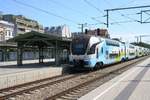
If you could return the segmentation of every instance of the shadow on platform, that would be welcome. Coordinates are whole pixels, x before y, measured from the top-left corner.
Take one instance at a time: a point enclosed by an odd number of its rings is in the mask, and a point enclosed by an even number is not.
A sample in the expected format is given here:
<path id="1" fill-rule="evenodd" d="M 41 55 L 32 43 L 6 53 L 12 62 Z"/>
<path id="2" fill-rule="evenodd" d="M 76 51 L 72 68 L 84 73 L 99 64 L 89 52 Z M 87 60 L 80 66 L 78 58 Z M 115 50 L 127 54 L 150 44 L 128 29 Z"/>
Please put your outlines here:
<path id="1" fill-rule="evenodd" d="M 0 68 L 35 68 L 48 67 L 59 67 L 55 65 L 55 62 L 46 62 L 44 63 L 39 63 L 25 64 L 21 65 L 23 66 L 13 65 L 15 64 L 11 65 L 4 65 L 0 66 Z"/>
<path id="2" fill-rule="evenodd" d="M 150 64 L 149 64 L 145 66 L 136 66 L 139 67 L 150 67 Z"/>

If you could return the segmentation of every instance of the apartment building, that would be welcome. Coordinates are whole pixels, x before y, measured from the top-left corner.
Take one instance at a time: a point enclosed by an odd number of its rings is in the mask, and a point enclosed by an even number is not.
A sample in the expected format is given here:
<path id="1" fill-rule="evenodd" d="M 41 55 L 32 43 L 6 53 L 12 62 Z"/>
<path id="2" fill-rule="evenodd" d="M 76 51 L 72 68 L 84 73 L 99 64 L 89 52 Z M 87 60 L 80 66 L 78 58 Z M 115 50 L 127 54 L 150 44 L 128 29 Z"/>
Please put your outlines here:
<path id="1" fill-rule="evenodd" d="M 70 30 L 68 26 L 64 25 L 62 25 L 58 26 L 46 27 L 44 30 L 44 32 L 48 34 L 57 36 L 62 37 L 70 38 L 72 36 Z"/>
<path id="2" fill-rule="evenodd" d="M 2 16 L 4 17 L 2 19 L 6 21 L 10 22 L 14 24 L 14 30 L 15 36 L 19 34 L 24 34 L 26 32 L 35 31 L 43 33 L 44 32 L 43 27 L 42 25 L 41 25 L 36 21 L 25 17 L 21 15 L 17 15 L 7 14 Z"/>
<path id="3" fill-rule="evenodd" d="M 5 41 L 11 38 L 13 38 L 14 34 L 14 24 L 10 23 L 6 21 L 0 20 L 0 41 Z"/>

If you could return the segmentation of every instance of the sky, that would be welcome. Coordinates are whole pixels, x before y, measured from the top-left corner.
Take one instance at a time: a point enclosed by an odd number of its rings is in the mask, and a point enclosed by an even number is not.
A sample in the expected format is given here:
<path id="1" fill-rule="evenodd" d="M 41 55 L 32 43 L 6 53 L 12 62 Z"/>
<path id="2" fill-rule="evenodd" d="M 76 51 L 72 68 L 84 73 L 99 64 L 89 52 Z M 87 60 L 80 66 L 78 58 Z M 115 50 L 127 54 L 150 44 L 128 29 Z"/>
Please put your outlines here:
<path id="1" fill-rule="evenodd" d="M 27 17 L 28 18 L 36 20 L 45 27 L 48 26 L 53 26 L 62 25 L 66 24 L 70 28 L 71 32 L 77 32 L 81 31 L 79 23 L 80 24 L 85 24 L 86 22 L 85 28 L 89 29 L 102 28 L 108 28 L 103 23 L 106 23 L 106 17 L 104 17 L 106 14 L 105 9 L 119 8 L 122 7 L 141 6 L 150 5 L 150 0 L 0 0 L 0 11 L 4 14 L 8 14 L 23 15 Z M 150 23 L 142 24 L 136 21 L 140 19 L 140 15 L 136 13 L 140 13 L 142 9 L 143 10 L 150 10 L 150 6 L 149 8 L 136 9 L 128 10 L 113 11 L 109 12 L 109 20 L 110 26 L 109 24 L 108 30 L 111 37 L 112 38 L 120 38 L 123 40 L 121 41 L 130 42 L 135 42 L 136 40 L 135 36 L 144 35 L 150 35 Z M 150 14 L 150 12 L 146 12 L 149 14 L 143 14 L 143 20 L 145 20 L 150 21 L 150 20 L 147 20 L 150 16 L 147 15 Z M 143 41 L 147 43 L 150 43 L 150 37 L 143 37 L 142 40 Z"/>

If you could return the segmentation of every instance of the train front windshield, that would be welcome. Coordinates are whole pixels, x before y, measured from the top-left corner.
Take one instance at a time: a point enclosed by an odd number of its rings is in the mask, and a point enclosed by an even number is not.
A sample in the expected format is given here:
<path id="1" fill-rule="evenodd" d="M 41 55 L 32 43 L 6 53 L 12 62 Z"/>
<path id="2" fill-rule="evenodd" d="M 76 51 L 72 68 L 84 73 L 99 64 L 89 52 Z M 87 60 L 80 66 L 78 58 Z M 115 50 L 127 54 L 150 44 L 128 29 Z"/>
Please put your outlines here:
<path id="1" fill-rule="evenodd" d="M 80 37 L 73 39 L 71 49 L 73 55 L 84 55 L 86 51 L 89 40 L 89 37 Z"/>

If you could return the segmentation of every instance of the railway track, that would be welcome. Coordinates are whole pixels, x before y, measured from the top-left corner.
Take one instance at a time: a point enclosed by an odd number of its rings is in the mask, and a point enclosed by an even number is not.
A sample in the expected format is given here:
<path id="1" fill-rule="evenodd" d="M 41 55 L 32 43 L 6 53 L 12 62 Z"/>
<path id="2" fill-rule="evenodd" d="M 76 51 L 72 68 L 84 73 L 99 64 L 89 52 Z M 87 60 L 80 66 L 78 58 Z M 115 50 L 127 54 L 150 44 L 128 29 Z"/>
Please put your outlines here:
<path id="1" fill-rule="evenodd" d="M 69 89 L 65 91 L 61 92 L 60 93 L 53 96 L 47 98 L 46 100 L 76 100 L 87 93 L 101 85 L 106 82 L 110 80 L 120 74 L 129 69 L 133 66 L 139 63 L 145 59 L 146 58 L 140 58 L 142 59 L 135 60 L 132 62 L 126 62 L 122 65 L 124 66 L 119 67 L 120 65 L 120 64 L 113 66 L 115 67 L 114 69 L 110 69 L 106 70 L 107 68 L 103 70 L 102 74 L 101 72 L 100 74 L 98 70 L 98 74 L 96 71 L 97 76 L 96 74 L 96 77 L 92 77 L 94 78 L 90 80 L 76 86 Z M 113 67 L 112 65 L 111 67 Z"/>
<path id="2" fill-rule="evenodd" d="M 119 64 L 104 68 L 104 69 L 99 70 L 89 73 L 84 73 L 69 75 L 61 76 L 49 79 L 39 81 L 28 84 L 26 84 L 19 86 L 9 88 L 0 90 L 0 100 L 6 100 L 4 99 L 13 100 L 41 100 L 45 99 L 50 100 L 57 100 L 55 99 L 62 100 L 74 100 L 80 97 L 90 91 L 94 89 L 98 86 L 109 80 L 126 70 L 130 68 L 131 68 L 131 66 L 147 58 L 148 57 L 143 57 L 138 59 L 137 59 Z"/>
<path id="3" fill-rule="evenodd" d="M 28 93 L 28 92 L 36 90 L 38 88 L 42 88 L 48 85 L 50 85 L 65 81 L 66 80 L 76 77 L 76 75 L 65 75 L 63 76 L 59 76 L 51 78 L 49 78 L 41 80 L 35 81 L 30 83 L 24 84 L 17 86 L 12 87 L 3 89 L 0 90 L 0 100 L 3 100 L 8 99 L 17 95 L 23 94 L 24 93 Z"/>

